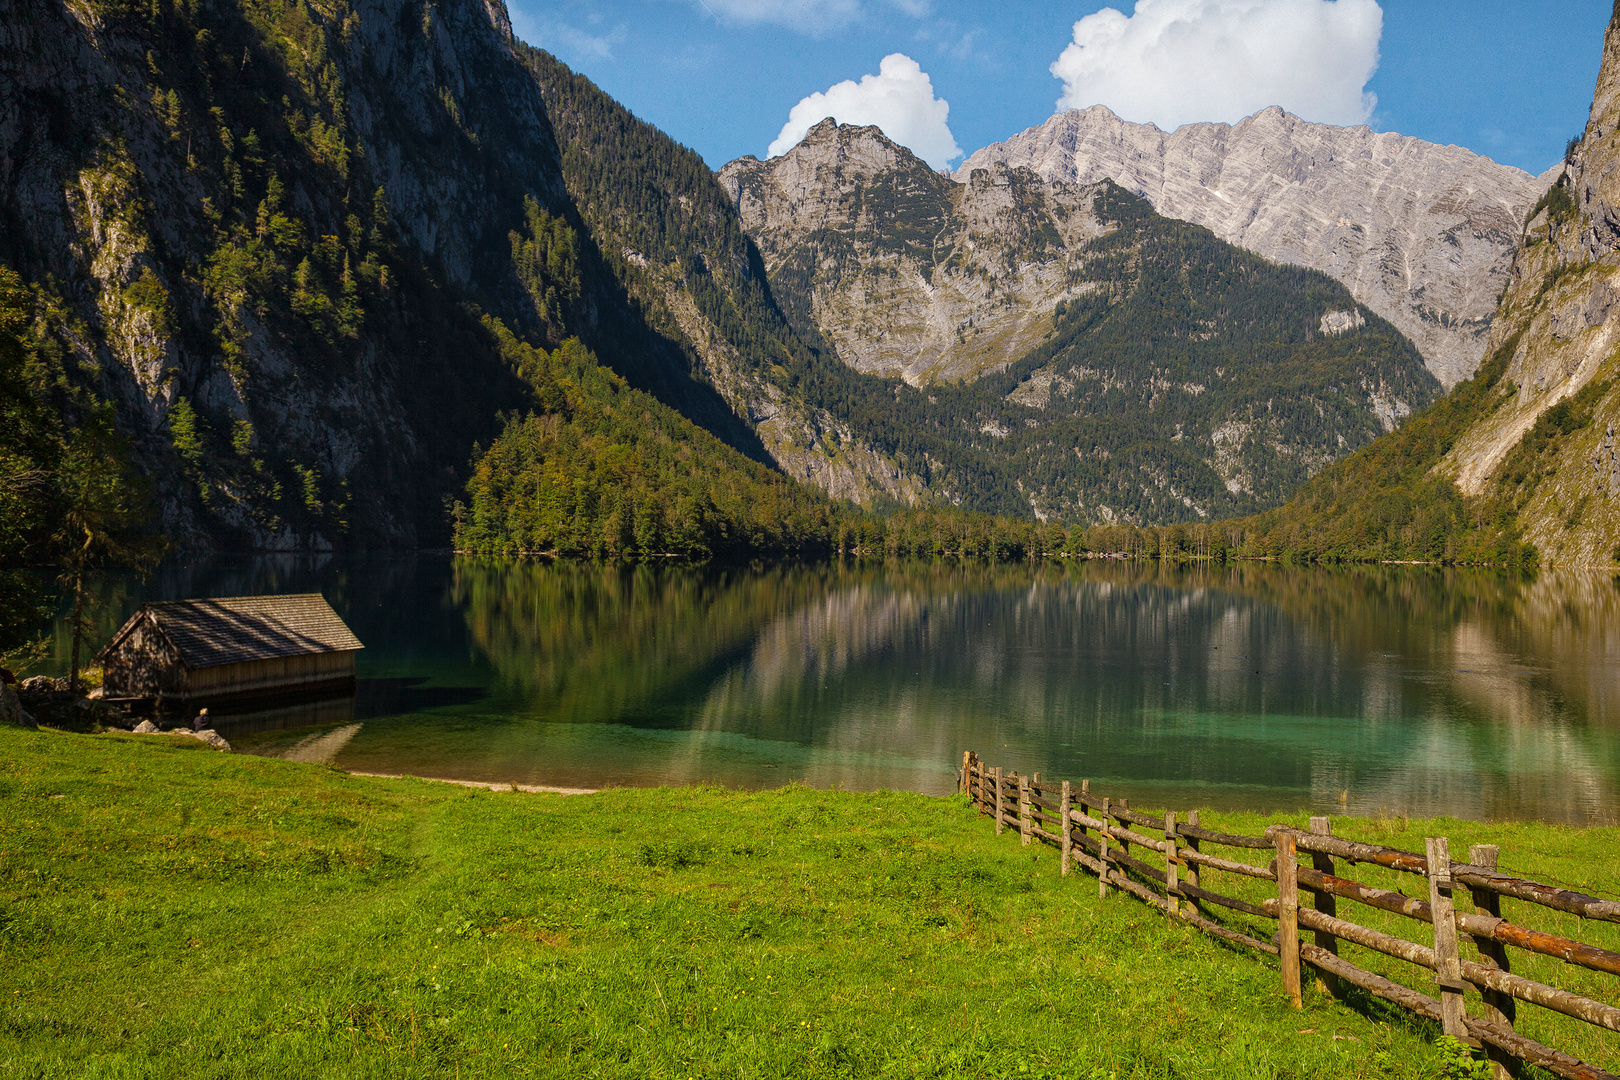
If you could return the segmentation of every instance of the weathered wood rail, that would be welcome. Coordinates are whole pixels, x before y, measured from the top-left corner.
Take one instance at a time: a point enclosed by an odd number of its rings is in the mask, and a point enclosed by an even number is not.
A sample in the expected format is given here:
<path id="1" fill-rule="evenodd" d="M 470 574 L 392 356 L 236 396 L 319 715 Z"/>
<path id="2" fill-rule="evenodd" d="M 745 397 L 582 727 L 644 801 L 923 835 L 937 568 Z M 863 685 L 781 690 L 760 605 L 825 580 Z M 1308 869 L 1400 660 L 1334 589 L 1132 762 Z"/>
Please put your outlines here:
<path id="1" fill-rule="evenodd" d="M 1296 1008 L 1302 1005 L 1302 963 L 1315 968 L 1330 991 L 1338 993 L 1348 984 L 1441 1024 L 1443 1032 L 1488 1053 L 1498 1077 L 1510 1076 L 1509 1064 L 1523 1061 L 1575 1080 L 1619 1080 L 1613 1074 L 1515 1031 L 1518 1002 L 1532 1004 L 1612 1032 L 1620 1032 L 1620 1007 L 1512 972 L 1509 947 L 1608 975 L 1620 976 L 1620 953 L 1519 924 L 1502 917 L 1503 897 L 1589 920 L 1620 923 L 1620 903 L 1501 872 L 1495 845 L 1473 846 L 1467 863 L 1451 861 L 1447 837 L 1428 837 L 1424 854 L 1333 837 L 1329 818 L 1311 818 L 1309 830 L 1273 824 L 1258 838 L 1202 828 L 1198 813 L 1150 815 L 1131 809 L 1126 800 L 1094 795 L 1088 782 L 1056 784 L 984 764 L 973 752 L 964 752 L 958 786 L 985 815 L 994 817 L 997 834 L 1016 827 L 1024 844 L 1047 843 L 1060 849 L 1062 875 L 1079 866 L 1096 876 L 1100 898 L 1114 887 L 1223 940 L 1279 958 L 1283 988 Z M 1343 941 L 1431 972 L 1437 996 L 1430 996 L 1339 957 Z M 1339 862 L 1372 866 L 1424 878 L 1427 901 L 1339 876 Z M 1341 899 L 1429 926 L 1422 942 L 1411 940 L 1343 918 L 1336 905 Z M 1246 899 L 1217 891 L 1213 871 L 1275 884 L 1274 896 Z M 1278 923 L 1269 941 L 1219 922 L 1217 909 Z M 1265 866 L 1209 853 L 1206 846 L 1271 855 Z M 1466 994 L 1477 993 L 1476 1015 L 1470 1015 Z M 1474 910 L 1459 910 L 1455 904 L 1459 891 Z M 1471 944 L 1478 961 L 1463 956 L 1464 942 Z M 1311 906 L 1300 906 L 1301 890 L 1311 899 Z M 1620 994 L 1618 983 L 1605 996 Z"/>

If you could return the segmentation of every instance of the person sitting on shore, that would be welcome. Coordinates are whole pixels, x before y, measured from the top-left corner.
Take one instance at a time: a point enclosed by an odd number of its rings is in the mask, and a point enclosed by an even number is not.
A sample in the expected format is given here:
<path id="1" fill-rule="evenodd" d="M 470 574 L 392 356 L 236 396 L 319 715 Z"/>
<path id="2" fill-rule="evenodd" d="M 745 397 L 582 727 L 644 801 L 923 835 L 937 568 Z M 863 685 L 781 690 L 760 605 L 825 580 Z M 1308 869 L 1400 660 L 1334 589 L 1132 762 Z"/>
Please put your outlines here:
<path id="1" fill-rule="evenodd" d="M 200 710 L 198 714 L 194 719 L 192 724 L 193 730 L 199 731 L 204 730 L 210 727 L 210 722 L 208 714 L 208 709 L 205 707 Z"/>

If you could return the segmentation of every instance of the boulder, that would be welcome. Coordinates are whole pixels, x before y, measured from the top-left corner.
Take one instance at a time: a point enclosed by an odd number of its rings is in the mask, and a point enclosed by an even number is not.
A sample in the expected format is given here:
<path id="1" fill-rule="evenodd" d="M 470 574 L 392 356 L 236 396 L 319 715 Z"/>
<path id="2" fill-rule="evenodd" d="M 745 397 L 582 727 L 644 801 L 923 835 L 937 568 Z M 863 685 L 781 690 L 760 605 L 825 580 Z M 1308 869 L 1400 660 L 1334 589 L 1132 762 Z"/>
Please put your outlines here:
<path id="1" fill-rule="evenodd" d="M 213 729 L 193 730 L 179 729 L 174 734 L 186 734 L 208 744 L 218 750 L 224 752 L 231 752 L 232 748 L 228 742 Z"/>
<path id="2" fill-rule="evenodd" d="M 17 691 L 9 684 L 0 683 L 0 725 L 21 727 L 33 730 L 37 726 L 28 711 L 24 709 Z"/>
<path id="3" fill-rule="evenodd" d="M 132 729 L 134 733 L 143 734 L 158 733 L 162 730 L 148 718 L 142 721 Z"/>

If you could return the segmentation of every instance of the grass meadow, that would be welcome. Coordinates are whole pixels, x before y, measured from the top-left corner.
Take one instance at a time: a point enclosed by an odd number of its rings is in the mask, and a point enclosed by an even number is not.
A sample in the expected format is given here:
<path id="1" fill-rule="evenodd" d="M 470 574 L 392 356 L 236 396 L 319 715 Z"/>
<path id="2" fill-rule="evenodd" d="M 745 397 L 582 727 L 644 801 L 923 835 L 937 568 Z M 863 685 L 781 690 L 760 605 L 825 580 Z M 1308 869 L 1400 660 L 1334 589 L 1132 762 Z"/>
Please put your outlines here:
<path id="1" fill-rule="evenodd" d="M 1232 949 L 1117 893 L 1100 902 L 1090 875 L 1059 876 L 1057 852 L 1001 836 L 962 799 L 809 790 L 621 789 L 571 797 L 485 791 L 423 781 L 353 777 L 327 768 L 217 752 L 186 738 L 0 730 L 0 1077 L 146 1077 L 926 1077 L 953 1078 L 1434 1077 L 1465 1072 L 1445 1063 L 1433 1026 L 1365 1000 L 1341 1003 L 1310 982 L 1302 1013 L 1288 1007 L 1273 960 Z M 1460 843 L 1501 842 L 1504 866 L 1615 891 L 1616 830 L 1391 821 L 1340 824 L 1337 832 L 1408 846 L 1439 827 Z M 1583 1047 L 1611 1069 L 1620 1063 L 1612 1034 L 1596 1033 Z M 1255 833 L 1261 819 L 1208 813 L 1206 824 Z"/>

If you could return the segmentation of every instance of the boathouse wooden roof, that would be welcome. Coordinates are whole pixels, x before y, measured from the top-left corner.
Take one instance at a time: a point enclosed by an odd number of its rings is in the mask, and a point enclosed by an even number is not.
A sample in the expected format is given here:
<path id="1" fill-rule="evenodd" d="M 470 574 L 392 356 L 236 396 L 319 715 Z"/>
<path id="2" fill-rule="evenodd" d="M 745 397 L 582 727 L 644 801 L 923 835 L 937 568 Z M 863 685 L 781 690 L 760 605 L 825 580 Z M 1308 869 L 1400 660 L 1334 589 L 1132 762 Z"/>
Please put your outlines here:
<path id="1" fill-rule="evenodd" d="M 103 652 L 103 656 L 113 653 L 135 628 L 147 622 L 173 646 L 182 664 L 192 669 L 295 656 L 359 650 L 364 647 L 320 593 L 149 602 L 127 622 Z"/>

